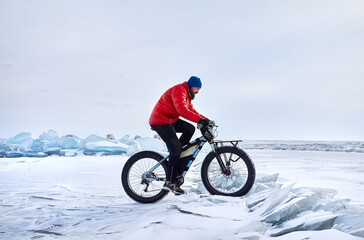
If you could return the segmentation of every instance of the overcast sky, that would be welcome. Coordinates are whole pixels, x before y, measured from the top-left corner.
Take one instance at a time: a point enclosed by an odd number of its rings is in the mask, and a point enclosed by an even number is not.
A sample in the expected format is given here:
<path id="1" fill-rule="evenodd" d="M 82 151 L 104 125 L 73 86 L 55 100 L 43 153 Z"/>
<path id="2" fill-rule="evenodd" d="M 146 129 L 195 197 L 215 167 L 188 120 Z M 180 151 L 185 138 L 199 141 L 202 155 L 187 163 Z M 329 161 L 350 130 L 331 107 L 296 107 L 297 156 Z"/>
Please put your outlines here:
<path id="1" fill-rule="evenodd" d="M 200 77 L 203 85 L 193 104 L 197 111 L 218 123 L 220 139 L 338 140 L 364 140 L 364 1 L 359 0 L 265 1 L 195 1 L 149 1 L 124 1 L 110 0 L 96 1 L 52 0 L 36 1 L 0 0 L 0 138 L 7 138 L 23 131 L 30 131 L 35 138 L 48 129 L 54 129 L 61 135 L 74 134 L 84 138 L 93 133 L 102 136 L 112 132 L 118 139 L 126 134 L 148 136 L 154 135 L 148 124 L 149 116 L 156 101 L 169 87 L 184 82 L 192 75 Z"/>

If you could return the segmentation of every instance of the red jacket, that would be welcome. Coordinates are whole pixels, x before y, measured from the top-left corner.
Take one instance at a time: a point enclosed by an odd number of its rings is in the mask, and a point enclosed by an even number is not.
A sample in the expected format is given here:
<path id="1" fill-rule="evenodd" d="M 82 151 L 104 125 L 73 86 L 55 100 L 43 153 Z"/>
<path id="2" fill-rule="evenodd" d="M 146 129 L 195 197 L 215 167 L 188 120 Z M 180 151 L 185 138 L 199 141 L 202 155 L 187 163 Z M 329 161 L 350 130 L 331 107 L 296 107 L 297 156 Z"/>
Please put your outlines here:
<path id="1" fill-rule="evenodd" d="M 189 91 L 189 87 L 185 81 L 184 83 L 173 86 L 164 93 L 156 104 L 151 114 L 149 121 L 149 125 L 157 125 L 170 124 L 174 123 L 178 120 L 180 116 L 184 118 L 197 123 L 201 118 L 206 118 L 195 110 L 191 102 L 191 97 Z"/>

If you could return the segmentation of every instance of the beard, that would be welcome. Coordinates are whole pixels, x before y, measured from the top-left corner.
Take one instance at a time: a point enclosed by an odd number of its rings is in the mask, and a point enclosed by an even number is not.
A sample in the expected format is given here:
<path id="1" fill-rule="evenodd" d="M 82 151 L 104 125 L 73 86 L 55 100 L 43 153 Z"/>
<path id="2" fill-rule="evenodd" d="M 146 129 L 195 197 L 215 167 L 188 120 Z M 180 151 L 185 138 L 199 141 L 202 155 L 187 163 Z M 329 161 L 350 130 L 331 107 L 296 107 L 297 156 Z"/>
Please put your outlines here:
<path id="1" fill-rule="evenodd" d="M 195 96 L 195 94 L 192 90 L 192 88 L 190 88 L 189 91 L 191 98 L 191 100 L 194 100 Z"/>

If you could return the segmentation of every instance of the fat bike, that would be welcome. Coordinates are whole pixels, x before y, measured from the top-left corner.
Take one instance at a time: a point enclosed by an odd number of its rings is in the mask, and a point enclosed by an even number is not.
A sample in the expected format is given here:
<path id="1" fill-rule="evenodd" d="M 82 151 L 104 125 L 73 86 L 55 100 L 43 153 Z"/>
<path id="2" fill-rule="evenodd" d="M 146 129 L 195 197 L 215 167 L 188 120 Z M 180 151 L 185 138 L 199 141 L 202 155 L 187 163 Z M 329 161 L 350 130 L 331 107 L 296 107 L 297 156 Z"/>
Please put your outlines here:
<path id="1" fill-rule="evenodd" d="M 206 156 L 203 161 L 201 168 L 201 177 L 204 185 L 208 192 L 214 195 L 235 196 L 242 196 L 248 193 L 254 184 L 256 174 L 254 165 L 250 157 L 237 145 L 242 140 L 232 140 L 222 141 L 214 140 L 217 135 L 217 125 L 208 125 L 210 126 L 200 128 L 202 136 L 196 139 L 183 147 L 180 157 L 180 167 L 178 171 L 177 184 L 182 185 L 186 174 L 204 145 L 207 141 L 211 146 L 212 150 Z M 152 203 L 160 200 L 166 196 L 169 191 L 163 188 L 166 178 L 168 162 L 169 156 L 163 156 L 159 153 L 151 151 L 142 151 L 135 154 L 128 159 L 123 168 L 121 176 L 121 181 L 124 189 L 128 196 L 134 200 L 141 203 Z"/>

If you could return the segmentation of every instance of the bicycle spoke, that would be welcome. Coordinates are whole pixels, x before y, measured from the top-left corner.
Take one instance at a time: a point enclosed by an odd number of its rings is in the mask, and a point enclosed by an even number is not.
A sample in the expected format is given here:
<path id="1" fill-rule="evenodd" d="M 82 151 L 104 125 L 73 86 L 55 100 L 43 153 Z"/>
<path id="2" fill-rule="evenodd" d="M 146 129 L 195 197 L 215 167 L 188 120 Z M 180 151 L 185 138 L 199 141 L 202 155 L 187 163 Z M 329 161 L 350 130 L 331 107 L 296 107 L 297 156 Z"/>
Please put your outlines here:
<path id="1" fill-rule="evenodd" d="M 208 177 L 209 181 L 214 188 L 221 192 L 226 193 L 233 193 L 243 188 L 247 180 L 247 168 L 244 162 L 241 157 L 231 152 L 228 160 L 225 152 L 219 155 L 224 159 L 230 162 L 229 171 L 230 169 L 230 174 L 227 175 L 222 173 L 220 166 L 216 158 L 212 160 L 208 169 Z"/>
<path id="2" fill-rule="evenodd" d="M 132 191 L 136 194 L 143 197 L 152 197 L 159 193 L 159 192 L 163 190 L 163 186 L 164 182 L 154 181 L 148 181 L 142 182 L 142 176 L 154 166 L 157 164 L 157 160 L 146 158 L 138 161 L 130 168 L 130 173 L 128 179 L 129 185 Z M 161 164 L 153 171 L 151 176 L 158 178 L 162 178 L 166 176 L 166 173 Z M 144 190 L 147 189 L 147 191 Z"/>

